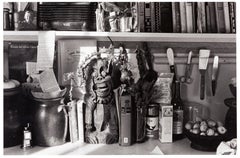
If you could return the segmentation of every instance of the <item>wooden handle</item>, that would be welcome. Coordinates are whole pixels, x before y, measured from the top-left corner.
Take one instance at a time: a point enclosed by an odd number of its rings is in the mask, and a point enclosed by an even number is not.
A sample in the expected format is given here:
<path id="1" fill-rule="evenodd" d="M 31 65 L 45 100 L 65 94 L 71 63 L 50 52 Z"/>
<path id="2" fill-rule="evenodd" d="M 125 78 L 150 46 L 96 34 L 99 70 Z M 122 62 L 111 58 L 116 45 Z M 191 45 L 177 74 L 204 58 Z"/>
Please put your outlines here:
<path id="1" fill-rule="evenodd" d="M 201 73 L 201 78 L 200 91 L 200 99 L 203 100 L 204 99 L 205 89 L 205 74 L 203 73 Z"/>
<path id="2" fill-rule="evenodd" d="M 192 63 L 191 62 L 192 56 L 192 51 L 190 51 L 188 55 L 187 65 L 188 64 Z"/>
<path id="3" fill-rule="evenodd" d="M 170 72 L 174 74 L 173 79 L 173 84 L 175 82 L 176 78 L 175 68 L 174 65 L 170 65 Z"/>
<path id="4" fill-rule="evenodd" d="M 172 48 L 168 48 L 167 51 L 167 56 L 169 64 L 170 65 L 174 65 L 174 56 L 173 49 Z"/>

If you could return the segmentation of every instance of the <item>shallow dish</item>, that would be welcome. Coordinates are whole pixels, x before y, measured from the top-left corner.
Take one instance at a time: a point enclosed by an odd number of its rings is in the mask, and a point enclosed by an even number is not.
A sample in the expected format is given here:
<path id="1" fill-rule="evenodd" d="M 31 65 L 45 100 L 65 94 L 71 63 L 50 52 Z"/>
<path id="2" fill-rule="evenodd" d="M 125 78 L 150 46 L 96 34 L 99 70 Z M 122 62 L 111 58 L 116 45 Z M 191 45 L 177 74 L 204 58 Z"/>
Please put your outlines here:
<path id="1" fill-rule="evenodd" d="M 31 95 L 32 94 L 34 98 L 43 99 L 51 99 L 58 98 L 62 97 L 66 94 L 67 88 L 64 88 L 59 91 L 49 92 L 31 91 Z"/>

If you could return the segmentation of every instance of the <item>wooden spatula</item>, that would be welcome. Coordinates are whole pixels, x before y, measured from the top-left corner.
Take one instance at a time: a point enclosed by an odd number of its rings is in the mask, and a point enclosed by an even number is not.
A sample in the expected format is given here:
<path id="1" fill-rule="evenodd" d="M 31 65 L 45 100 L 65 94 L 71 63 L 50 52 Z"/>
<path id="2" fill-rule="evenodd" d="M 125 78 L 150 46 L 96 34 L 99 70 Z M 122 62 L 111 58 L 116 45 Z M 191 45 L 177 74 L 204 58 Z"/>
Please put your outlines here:
<path id="1" fill-rule="evenodd" d="M 205 73 L 207 68 L 209 56 L 210 54 L 210 50 L 205 49 L 201 49 L 199 52 L 199 69 L 201 76 L 200 91 L 200 99 L 202 100 L 204 99 L 205 89 Z"/>

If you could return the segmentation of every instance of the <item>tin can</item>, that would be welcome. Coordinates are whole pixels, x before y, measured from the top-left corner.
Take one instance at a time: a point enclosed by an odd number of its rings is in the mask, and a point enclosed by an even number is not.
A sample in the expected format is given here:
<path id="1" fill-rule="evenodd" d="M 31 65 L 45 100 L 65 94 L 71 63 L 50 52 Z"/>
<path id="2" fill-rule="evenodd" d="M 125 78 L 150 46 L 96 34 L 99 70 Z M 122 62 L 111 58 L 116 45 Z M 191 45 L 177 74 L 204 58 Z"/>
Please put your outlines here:
<path id="1" fill-rule="evenodd" d="M 158 139 L 159 137 L 159 124 L 158 126 L 159 118 L 159 104 L 150 104 L 149 106 L 148 104 L 147 115 L 147 134 L 146 134 L 148 138 Z"/>

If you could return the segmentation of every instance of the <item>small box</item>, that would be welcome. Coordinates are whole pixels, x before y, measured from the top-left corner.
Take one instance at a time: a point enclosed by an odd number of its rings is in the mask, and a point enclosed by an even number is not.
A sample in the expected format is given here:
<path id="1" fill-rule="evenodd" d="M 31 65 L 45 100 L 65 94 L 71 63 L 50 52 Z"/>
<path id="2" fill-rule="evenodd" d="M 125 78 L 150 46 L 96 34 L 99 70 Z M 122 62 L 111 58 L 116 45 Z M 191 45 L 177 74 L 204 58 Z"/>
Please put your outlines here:
<path id="1" fill-rule="evenodd" d="M 173 132 L 172 134 L 173 128 L 173 106 L 169 104 L 160 104 L 159 119 L 159 138 L 160 142 L 164 143 L 168 143 L 172 142 L 172 136 Z"/>

